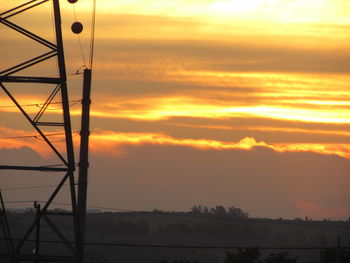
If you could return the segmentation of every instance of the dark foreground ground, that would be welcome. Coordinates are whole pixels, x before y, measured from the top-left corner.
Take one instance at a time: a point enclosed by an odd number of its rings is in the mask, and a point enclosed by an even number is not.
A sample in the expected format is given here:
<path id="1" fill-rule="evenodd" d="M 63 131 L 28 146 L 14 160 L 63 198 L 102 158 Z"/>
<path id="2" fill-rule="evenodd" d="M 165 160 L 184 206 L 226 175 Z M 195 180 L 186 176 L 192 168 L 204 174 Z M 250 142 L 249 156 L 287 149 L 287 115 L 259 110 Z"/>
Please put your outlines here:
<path id="1" fill-rule="evenodd" d="M 350 248 L 350 223 L 346 221 L 317 221 L 297 219 L 293 220 L 274 219 L 256 219 L 245 216 L 224 214 L 220 215 L 191 212 L 169 212 L 155 211 L 153 212 L 142 212 L 92 213 L 87 215 L 86 256 L 87 262 L 154 263 L 166 262 L 189 263 L 197 262 L 210 263 L 248 263 L 252 262 L 271 263 L 295 262 L 306 263 L 312 262 L 329 263 L 350 263 L 350 249 L 320 249 L 340 246 Z M 13 237 L 20 238 L 33 220 L 34 212 L 10 213 L 8 216 Z M 50 215 L 51 220 L 60 230 L 68 240 L 73 240 L 73 230 L 72 217 L 68 215 Z M 46 221 L 42 221 L 40 234 L 42 241 L 60 240 Z M 43 243 L 40 250 L 63 255 L 69 254 L 68 249 L 62 245 Z M 22 252 L 33 253 L 34 242 L 27 242 Z M 5 250 L 4 244 L 0 242 L 0 250 Z M 35 230 L 29 239 L 35 239 Z"/>

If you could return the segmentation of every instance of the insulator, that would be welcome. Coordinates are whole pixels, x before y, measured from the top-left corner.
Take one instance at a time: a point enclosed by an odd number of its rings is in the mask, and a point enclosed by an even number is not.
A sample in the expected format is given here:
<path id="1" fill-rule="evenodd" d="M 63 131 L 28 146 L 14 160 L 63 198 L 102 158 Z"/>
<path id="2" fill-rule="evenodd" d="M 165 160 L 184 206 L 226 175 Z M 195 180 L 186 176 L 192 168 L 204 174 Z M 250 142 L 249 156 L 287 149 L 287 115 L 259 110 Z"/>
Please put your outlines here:
<path id="1" fill-rule="evenodd" d="M 80 34 L 83 30 L 83 25 L 79 22 L 74 22 L 71 27 L 72 32 L 76 34 Z"/>

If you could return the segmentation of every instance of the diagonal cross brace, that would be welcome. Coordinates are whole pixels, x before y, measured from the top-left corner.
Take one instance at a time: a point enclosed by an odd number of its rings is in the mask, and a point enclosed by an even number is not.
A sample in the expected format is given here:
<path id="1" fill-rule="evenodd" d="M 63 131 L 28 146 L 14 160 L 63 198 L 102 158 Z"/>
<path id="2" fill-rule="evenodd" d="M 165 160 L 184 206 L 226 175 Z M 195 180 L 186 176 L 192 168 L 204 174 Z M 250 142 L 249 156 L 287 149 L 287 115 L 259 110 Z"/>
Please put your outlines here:
<path id="1" fill-rule="evenodd" d="M 55 50 L 53 50 L 48 52 L 34 58 L 26 61 L 10 68 L 0 72 L 0 76 L 5 77 L 9 76 L 17 72 L 25 69 L 39 63 L 48 59 L 52 57 L 57 56 L 57 51 Z"/>
<path id="2" fill-rule="evenodd" d="M 49 41 L 17 25 L 16 24 L 11 22 L 6 19 L 5 19 L 0 16 L 0 23 L 1 23 L 20 33 L 49 48 L 53 50 L 57 49 L 57 45 L 56 45 Z"/>
<path id="3" fill-rule="evenodd" d="M 30 4 L 39 1 L 37 0 L 32 0 L 24 4 L 18 6 L 0 14 L 0 16 L 4 15 L 5 14 L 8 14 L 6 17 L 3 18 L 5 19 L 14 16 L 25 11 L 42 4 L 43 3 L 44 3 L 50 0 L 43 0 L 40 2 L 34 4 L 28 7 L 24 7 Z M 21 10 L 17 11 L 11 14 L 10 14 L 7 13 L 10 13 L 18 9 L 19 9 Z M 21 7 L 23 9 L 20 9 Z"/>
<path id="4" fill-rule="evenodd" d="M 52 193 L 50 197 L 42 209 L 41 209 L 39 214 L 37 218 L 33 221 L 31 225 L 15 249 L 16 253 L 19 253 L 23 245 L 26 241 L 34 229 L 39 220 L 44 216 L 52 202 L 55 198 L 60 190 L 67 180 L 69 178 L 73 176 L 71 172 L 67 172 L 66 174 L 60 182 L 53 193 Z"/>
<path id="5" fill-rule="evenodd" d="M 21 112 L 34 128 L 41 136 L 46 142 L 49 146 L 63 163 L 68 167 L 69 165 L 67 161 L 65 159 L 59 152 L 45 135 L 36 124 L 25 111 L 20 105 L 17 101 L 2 83 L 0 83 L 0 86 L 8 96 L 15 104 L 17 107 Z"/>

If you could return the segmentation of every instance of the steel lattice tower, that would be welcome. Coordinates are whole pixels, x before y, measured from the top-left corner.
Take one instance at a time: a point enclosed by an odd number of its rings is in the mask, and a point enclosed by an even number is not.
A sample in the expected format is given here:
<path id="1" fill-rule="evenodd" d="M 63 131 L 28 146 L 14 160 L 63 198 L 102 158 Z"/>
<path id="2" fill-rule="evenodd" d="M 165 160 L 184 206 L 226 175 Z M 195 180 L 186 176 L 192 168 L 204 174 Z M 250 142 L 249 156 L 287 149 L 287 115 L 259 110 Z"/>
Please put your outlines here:
<path id="1" fill-rule="evenodd" d="M 83 262 L 83 234 L 86 228 L 81 226 L 80 221 L 85 226 L 87 170 L 87 147 L 83 153 L 86 158 L 79 166 L 85 168 L 85 173 L 79 179 L 79 188 L 82 192 L 78 207 L 76 184 L 74 175 L 75 165 L 73 144 L 66 71 L 61 26 L 61 18 L 59 0 L 32 0 L 7 11 L 0 13 L 0 23 L 26 37 L 38 43 L 47 49 L 45 53 L 4 70 L 0 68 L 0 87 L 29 123 L 41 139 L 45 141 L 47 146 L 61 162 L 62 167 L 44 166 L 19 166 L 0 164 L 0 170 L 37 171 L 53 172 L 62 177 L 57 185 L 45 203 L 41 205 L 37 203 L 34 205 L 36 214 L 35 218 L 19 241 L 9 243 L 7 254 L 0 254 L 0 258 L 6 259 L 10 262 L 22 262 L 26 261 L 37 262 Z M 52 42 L 12 22 L 11 18 L 47 2 L 52 2 L 53 8 L 54 29 L 56 41 Z M 46 88 L 51 92 L 47 99 L 36 115 L 32 117 L 18 101 L 16 97 L 8 87 L 8 83 L 37 84 Z M 49 209 L 58 194 L 62 189 L 63 185 L 68 183 L 69 188 L 72 212 L 64 214 L 71 216 L 74 233 L 74 242 L 69 241 L 51 218 L 52 214 Z M 61 245 L 63 244 L 67 252 L 63 255 L 50 254 L 41 249 L 40 234 L 40 222 L 44 222 L 53 230 Z M 24 70 L 49 59 L 57 59 L 58 75 L 52 77 L 20 75 Z M 60 99 L 62 106 L 62 122 L 57 122 L 44 121 L 42 117 L 54 99 Z M 57 148 L 44 130 L 44 127 L 54 127 L 62 129 L 65 139 L 65 146 L 63 151 Z M 29 238 L 36 235 L 35 244 L 35 251 L 31 254 L 23 252 L 24 245 L 34 241 Z M 90 102 L 90 98 L 85 99 L 86 108 Z M 85 127 L 85 138 L 86 144 L 88 134 Z M 88 70 L 90 74 L 87 80 L 91 82 L 91 71 Z M 88 128 L 88 119 L 84 121 Z M 4 209 L 3 205 L 0 212 Z"/>

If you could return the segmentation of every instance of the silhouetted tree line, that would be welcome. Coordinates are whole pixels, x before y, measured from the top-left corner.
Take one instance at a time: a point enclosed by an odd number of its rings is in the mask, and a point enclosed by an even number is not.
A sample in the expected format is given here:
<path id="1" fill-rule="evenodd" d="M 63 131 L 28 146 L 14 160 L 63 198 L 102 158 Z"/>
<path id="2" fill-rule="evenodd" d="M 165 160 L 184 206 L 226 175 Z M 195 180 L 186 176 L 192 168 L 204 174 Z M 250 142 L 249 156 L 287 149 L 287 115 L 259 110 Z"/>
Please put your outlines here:
<path id="1" fill-rule="evenodd" d="M 228 217 L 238 219 L 245 219 L 249 218 L 249 214 L 241 209 L 239 208 L 233 207 L 233 206 L 226 208 L 224 206 L 218 205 L 215 206 L 210 208 L 206 206 L 198 205 L 194 205 L 189 212 L 169 212 L 157 209 L 153 209 L 152 213 L 157 214 L 165 214 L 169 213 L 174 214 L 187 214 L 198 215 L 209 216 L 224 217 Z"/>
<path id="2" fill-rule="evenodd" d="M 206 206 L 196 205 L 191 208 L 191 212 L 192 214 L 203 215 L 208 215 L 222 217 L 230 217 L 240 219 L 246 219 L 250 216 L 249 215 L 248 213 L 239 208 L 234 207 L 230 207 L 226 208 L 220 205 L 214 206 L 216 207 L 209 208 Z"/>

